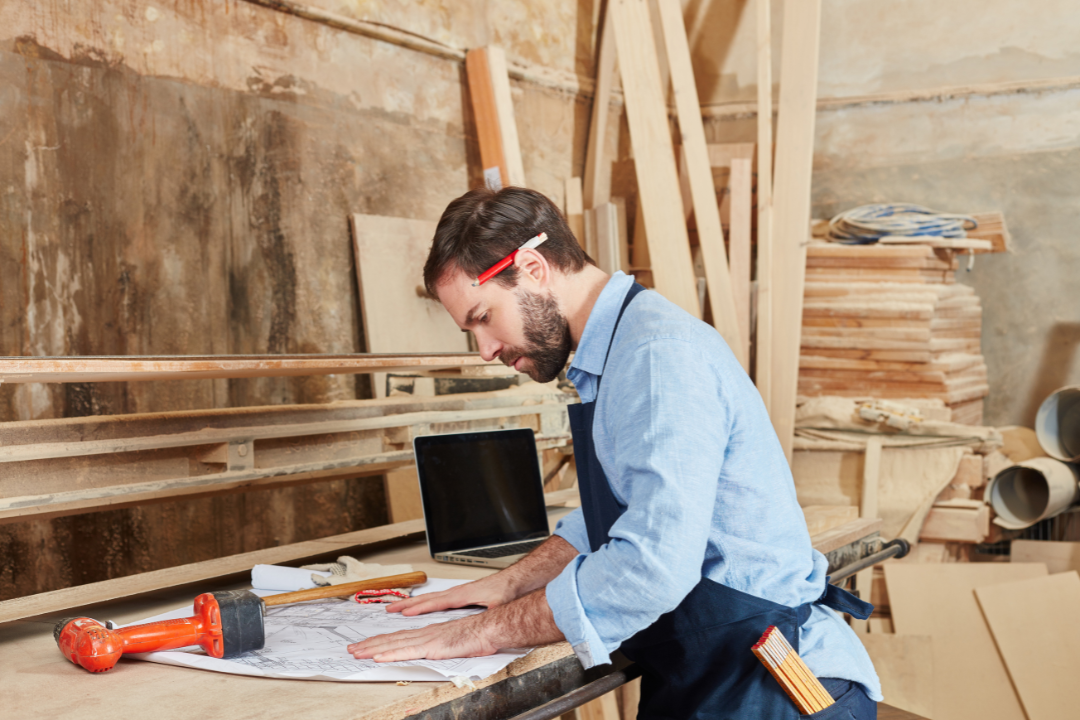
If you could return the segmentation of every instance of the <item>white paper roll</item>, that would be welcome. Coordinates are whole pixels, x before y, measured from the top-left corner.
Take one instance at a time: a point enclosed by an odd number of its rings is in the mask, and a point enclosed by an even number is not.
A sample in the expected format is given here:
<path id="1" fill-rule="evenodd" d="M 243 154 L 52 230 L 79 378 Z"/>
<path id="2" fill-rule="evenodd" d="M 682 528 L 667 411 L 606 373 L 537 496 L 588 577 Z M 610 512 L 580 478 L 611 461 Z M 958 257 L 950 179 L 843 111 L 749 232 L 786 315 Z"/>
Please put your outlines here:
<path id="1" fill-rule="evenodd" d="M 252 586 L 256 589 L 269 590 L 292 591 L 315 588 L 315 584 L 311 579 L 312 574 L 317 574 L 325 577 L 332 574 L 328 572 L 308 570 L 282 566 L 260 564 L 253 567 L 252 574 Z"/>

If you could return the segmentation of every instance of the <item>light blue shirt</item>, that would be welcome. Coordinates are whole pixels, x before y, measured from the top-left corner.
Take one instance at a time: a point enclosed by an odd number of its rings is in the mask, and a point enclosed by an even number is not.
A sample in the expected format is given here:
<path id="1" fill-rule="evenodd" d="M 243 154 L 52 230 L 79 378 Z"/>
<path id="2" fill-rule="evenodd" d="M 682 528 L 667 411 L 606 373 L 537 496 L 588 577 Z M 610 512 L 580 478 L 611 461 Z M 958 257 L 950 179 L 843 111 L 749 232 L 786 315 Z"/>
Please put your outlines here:
<path id="1" fill-rule="evenodd" d="M 676 607 L 704 576 L 728 587 L 792 608 L 816 600 L 824 593 L 827 561 L 812 545 L 785 457 L 758 392 L 718 332 L 654 292 L 642 292 L 625 310 L 604 372 L 604 362 L 618 313 L 633 278 L 618 271 L 605 286 L 589 317 L 568 374 L 583 402 L 597 401 L 593 429 L 595 450 L 618 502 L 627 509 L 610 529 L 610 541 L 592 553 L 580 508 L 561 520 L 555 531 L 581 553 L 546 588 L 555 621 L 585 667 L 606 663 L 620 644 Z M 839 613 L 815 604 L 809 619 L 800 629 L 800 654 L 815 675 L 856 681 L 865 687 L 872 700 L 881 701 L 880 684 L 867 652 Z M 602 391 L 597 399 L 597 377 L 603 371 Z"/>

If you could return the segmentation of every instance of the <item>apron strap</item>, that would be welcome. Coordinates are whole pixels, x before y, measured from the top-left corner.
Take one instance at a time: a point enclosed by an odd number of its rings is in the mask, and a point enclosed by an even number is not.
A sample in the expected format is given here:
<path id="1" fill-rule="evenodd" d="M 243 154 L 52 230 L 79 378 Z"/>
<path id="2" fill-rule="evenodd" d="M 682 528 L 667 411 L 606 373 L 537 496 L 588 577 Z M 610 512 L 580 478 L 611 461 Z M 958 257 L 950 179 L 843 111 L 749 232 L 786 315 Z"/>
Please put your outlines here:
<path id="1" fill-rule="evenodd" d="M 867 620 L 875 608 L 872 604 L 860 599 L 850 592 L 830 583 L 827 577 L 825 590 L 815 604 L 821 604 L 838 612 L 846 613 L 860 620 Z"/>

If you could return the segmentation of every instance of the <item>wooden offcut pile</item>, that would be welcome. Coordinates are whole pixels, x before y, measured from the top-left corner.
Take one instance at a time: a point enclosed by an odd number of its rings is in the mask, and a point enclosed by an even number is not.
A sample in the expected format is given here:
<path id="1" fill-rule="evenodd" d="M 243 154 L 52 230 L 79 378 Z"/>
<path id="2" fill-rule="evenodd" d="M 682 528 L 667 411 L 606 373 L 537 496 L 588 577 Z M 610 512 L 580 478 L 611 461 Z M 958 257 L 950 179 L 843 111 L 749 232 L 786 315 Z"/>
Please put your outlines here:
<path id="1" fill-rule="evenodd" d="M 986 364 L 980 352 L 981 310 L 979 299 L 972 288 L 956 283 L 957 253 L 924 245 L 844 245 L 821 242 L 808 246 L 798 391 L 803 396 L 835 395 L 853 397 L 941 399 L 952 411 L 953 422 L 981 425 L 983 399 L 989 392 Z"/>

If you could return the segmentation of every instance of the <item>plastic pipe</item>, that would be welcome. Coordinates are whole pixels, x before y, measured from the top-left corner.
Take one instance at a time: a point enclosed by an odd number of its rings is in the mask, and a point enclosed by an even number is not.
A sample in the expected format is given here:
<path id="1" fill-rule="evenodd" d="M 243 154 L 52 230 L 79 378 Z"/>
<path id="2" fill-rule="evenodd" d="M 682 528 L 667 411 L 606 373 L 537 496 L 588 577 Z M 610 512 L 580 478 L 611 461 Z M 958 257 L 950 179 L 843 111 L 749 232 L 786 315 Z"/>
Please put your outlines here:
<path id="1" fill-rule="evenodd" d="M 1080 477 L 1075 466 L 1050 458 L 1031 459 L 1000 471 L 991 481 L 985 493 L 996 514 L 995 524 L 1008 529 L 1022 529 L 1063 512 L 1080 497 Z"/>

